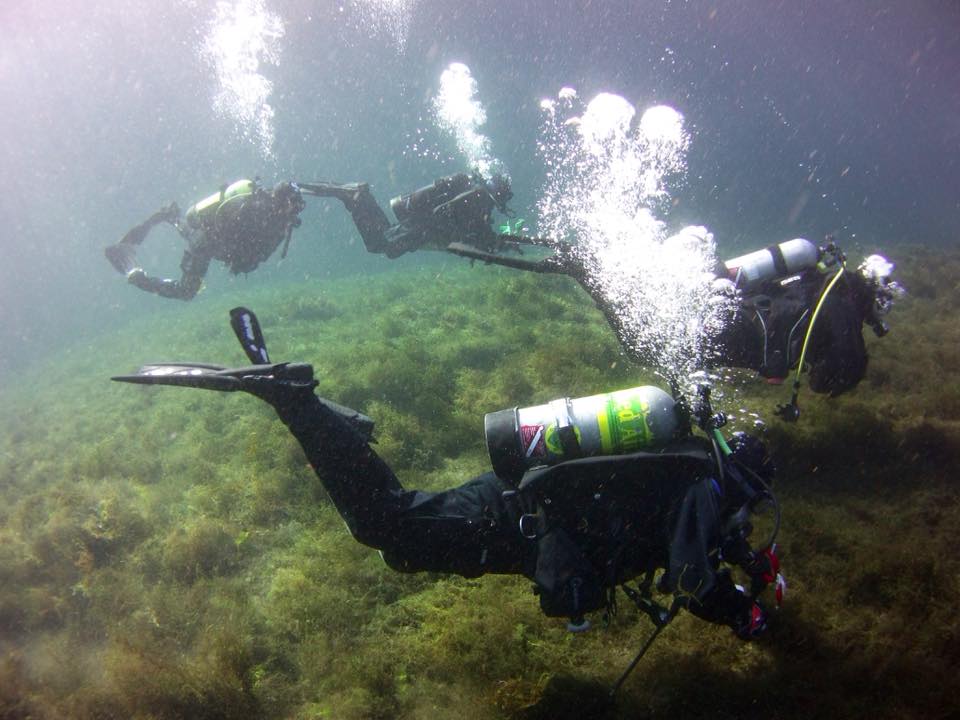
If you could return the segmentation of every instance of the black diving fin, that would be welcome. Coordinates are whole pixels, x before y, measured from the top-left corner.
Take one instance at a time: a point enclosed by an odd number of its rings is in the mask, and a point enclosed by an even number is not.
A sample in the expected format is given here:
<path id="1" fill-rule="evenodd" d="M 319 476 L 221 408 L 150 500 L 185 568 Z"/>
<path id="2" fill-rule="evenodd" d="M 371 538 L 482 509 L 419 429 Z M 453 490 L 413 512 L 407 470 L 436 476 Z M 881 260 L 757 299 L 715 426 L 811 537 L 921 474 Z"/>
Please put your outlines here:
<path id="1" fill-rule="evenodd" d="M 233 368 L 203 363 L 184 363 L 152 363 L 140 367 L 135 374 L 114 376 L 110 380 L 139 384 L 179 386 L 215 390 L 225 392 L 244 390 L 243 378 L 269 377 L 293 384 L 309 385 L 313 383 L 313 367 L 305 363 L 292 363 L 262 364 Z"/>
<path id="2" fill-rule="evenodd" d="M 258 364 L 270 363 L 267 347 L 258 319 L 253 312 L 243 307 L 237 307 L 230 310 L 231 326 L 244 351 L 251 363 Z"/>
<path id="3" fill-rule="evenodd" d="M 278 385 L 313 389 L 317 384 L 313 376 L 313 367 L 306 363 L 270 363 L 265 341 L 256 315 L 246 308 L 238 307 L 230 310 L 231 326 L 252 365 L 232 368 L 206 363 L 153 363 L 142 366 L 134 374 L 113 376 L 111 380 L 137 384 L 178 386 L 214 390 L 224 392 L 247 391 L 270 402 L 270 385 Z M 349 422 L 368 442 L 372 442 L 374 423 L 368 416 L 318 396 L 319 402 Z"/>

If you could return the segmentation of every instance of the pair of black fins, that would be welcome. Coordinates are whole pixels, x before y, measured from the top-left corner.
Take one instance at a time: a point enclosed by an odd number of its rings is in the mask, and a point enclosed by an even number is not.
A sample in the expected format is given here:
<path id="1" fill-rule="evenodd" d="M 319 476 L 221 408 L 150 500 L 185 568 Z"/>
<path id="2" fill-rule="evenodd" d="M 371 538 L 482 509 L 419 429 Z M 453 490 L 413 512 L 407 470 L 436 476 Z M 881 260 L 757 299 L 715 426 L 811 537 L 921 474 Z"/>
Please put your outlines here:
<path id="1" fill-rule="evenodd" d="M 252 311 L 243 307 L 238 307 L 230 310 L 230 322 L 236 336 L 252 365 L 230 368 L 215 364 L 186 362 L 172 363 L 168 362 L 147 364 L 139 368 L 135 374 L 114 376 L 111 380 L 139 384 L 180 386 L 229 392 L 245 390 L 244 379 L 256 378 L 260 381 L 283 383 L 312 388 L 316 385 L 311 365 L 304 363 L 271 363 L 259 321 Z M 368 441 L 372 441 L 373 420 L 359 412 L 322 398 L 316 398 L 324 405 L 348 421 Z"/>

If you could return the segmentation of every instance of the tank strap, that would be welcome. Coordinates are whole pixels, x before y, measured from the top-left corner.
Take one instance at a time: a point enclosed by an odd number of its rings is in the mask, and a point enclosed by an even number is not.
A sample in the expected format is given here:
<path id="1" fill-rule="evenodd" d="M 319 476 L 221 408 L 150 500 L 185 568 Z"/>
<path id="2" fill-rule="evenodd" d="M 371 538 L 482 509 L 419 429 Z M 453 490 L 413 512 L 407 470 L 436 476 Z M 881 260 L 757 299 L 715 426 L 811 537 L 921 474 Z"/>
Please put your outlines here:
<path id="1" fill-rule="evenodd" d="M 550 402 L 556 420 L 558 435 L 565 458 L 572 459 L 582 457 L 583 453 L 576 434 L 576 430 L 572 420 L 570 402 L 568 398 L 564 398 Z"/>
<path id="2" fill-rule="evenodd" d="M 789 274 L 787 263 L 782 251 L 779 245 L 770 245 L 767 249 L 773 260 L 777 276 L 782 277 Z"/>

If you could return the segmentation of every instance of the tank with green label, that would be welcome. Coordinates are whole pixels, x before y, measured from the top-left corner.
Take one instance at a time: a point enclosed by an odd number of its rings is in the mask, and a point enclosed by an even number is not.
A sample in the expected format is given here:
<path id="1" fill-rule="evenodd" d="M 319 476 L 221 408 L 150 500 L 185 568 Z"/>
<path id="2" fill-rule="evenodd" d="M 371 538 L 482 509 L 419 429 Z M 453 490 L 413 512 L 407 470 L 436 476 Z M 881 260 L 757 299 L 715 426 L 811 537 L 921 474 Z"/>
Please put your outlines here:
<path id="1" fill-rule="evenodd" d="M 675 400 L 666 392 L 656 386 L 641 386 L 615 392 L 574 399 L 562 398 L 546 404 L 524 408 L 517 407 L 486 414 L 484 421 L 485 438 L 493 469 L 500 478 L 516 483 L 528 469 L 582 457 L 623 454 L 658 449 L 674 438 L 680 426 Z"/>

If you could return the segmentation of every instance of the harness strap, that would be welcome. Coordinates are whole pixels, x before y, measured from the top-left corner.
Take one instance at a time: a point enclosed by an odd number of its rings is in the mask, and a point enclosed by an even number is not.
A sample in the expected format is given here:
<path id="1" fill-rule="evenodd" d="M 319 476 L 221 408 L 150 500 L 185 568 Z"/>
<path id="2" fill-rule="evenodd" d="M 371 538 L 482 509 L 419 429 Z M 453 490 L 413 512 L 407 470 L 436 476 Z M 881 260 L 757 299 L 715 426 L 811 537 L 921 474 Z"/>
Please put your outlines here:
<path id="1" fill-rule="evenodd" d="M 578 458 L 584 456 L 576 434 L 576 430 L 570 415 L 570 409 L 569 400 L 565 398 L 553 401 L 550 404 L 556 419 L 558 435 L 565 458 Z"/>

